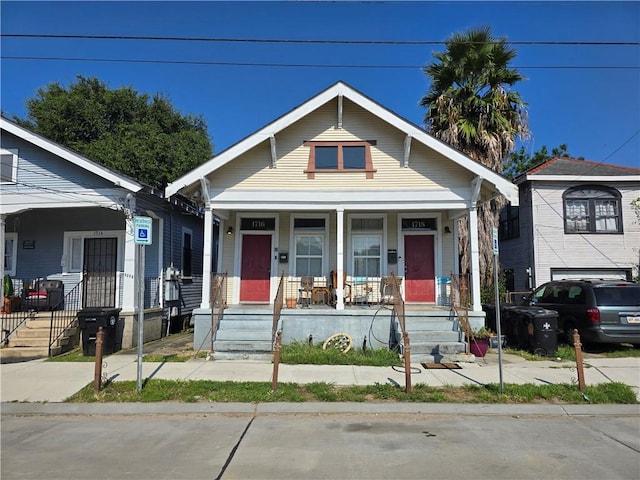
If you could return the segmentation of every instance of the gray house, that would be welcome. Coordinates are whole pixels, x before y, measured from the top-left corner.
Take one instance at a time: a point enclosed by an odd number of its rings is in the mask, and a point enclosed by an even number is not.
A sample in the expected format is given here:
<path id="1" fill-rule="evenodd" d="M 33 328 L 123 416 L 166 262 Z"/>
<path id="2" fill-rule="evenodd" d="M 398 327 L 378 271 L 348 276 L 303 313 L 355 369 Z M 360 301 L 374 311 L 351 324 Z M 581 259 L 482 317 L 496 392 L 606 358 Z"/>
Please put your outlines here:
<path id="1" fill-rule="evenodd" d="M 77 309 L 90 306 L 101 306 L 121 309 L 120 317 L 124 325 L 123 349 L 137 344 L 137 306 L 136 294 L 139 290 L 139 282 L 144 281 L 145 341 L 157 338 L 176 328 L 181 328 L 183 320 L 201 303 L 203 222 L 199 207 L 183 198 L 175 197 L 169 202 L 157 191 L 30 131 L 4 118 L 0 118 L 1 131 L 0 234 L 0 253 L 4 259 L 4 275 L 8 274 L 13 282 L 15 297 L 22 299 L 22 305 L 14 305 L 15 309 L 24 310 L 29 292 L 43 279 L 58 281 L 66 297 L 74 290 L 79 301 L 65 307 Z M 144 246 L 145 267 L 143 275 L 135 275 L 136 255 L 133 226 L 135 217 L 150 217 L 152 244 Z"/>
<path id="2" fill-rule="evenodd" d="M 507 289 L 513 291 L 526 291 L 550 280 L 566 278 L 587 278 L 628 279 L 637 278 L 640 258 L 640 218 L 630 202 L 640 198 L 640 169 L 624 167 L 569 158 L 553 158 L 525 172 L 515 180 L 519 190 L 519 206 L 506 207 L 501 216 L 499 236 L 500 242 L 500 260 L 507 273 Z"/>

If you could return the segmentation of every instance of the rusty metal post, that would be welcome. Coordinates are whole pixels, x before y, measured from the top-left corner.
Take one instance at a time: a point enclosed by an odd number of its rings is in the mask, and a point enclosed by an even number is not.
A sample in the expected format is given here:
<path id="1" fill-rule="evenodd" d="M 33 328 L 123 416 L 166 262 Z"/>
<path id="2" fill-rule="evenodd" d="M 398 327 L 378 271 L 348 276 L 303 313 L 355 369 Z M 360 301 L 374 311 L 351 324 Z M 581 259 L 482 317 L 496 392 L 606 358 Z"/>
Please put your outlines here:
<path id="1" fill-rule="evenodd" d="M 405 377 L 405 391 L 408 395 L 412 390 L 411 381 L 411 375 L 410 352 L 410 346 L 409 337 L 406 331 L 403 332 L 404 348 L 404 355 Z"/>
<path id="2" fill-rule="evenodd" d="M 99 393 L 101 386 L 102 373 L 103 353 L 103 344 L 104 332 L 103 327 L 99 327 L 96 337 L 95 363 L 94 374 L 94 393 Z"/>
<path id="3" fill-rule="evenodd" d="M 578 380 L 579 388 L 582 393 L 586 392 L 585 391 L 585 382 L 583 365 L 582 348 L 581 350 L 582 345 L 580 341 L 580 337 L 577 329 L 573 329 L 573 340 L 575 352 Z"/>
<path id="4" fill-rule="evenodd" d="M 281 336 L 281 331 L 276 332 L 276 338 L 273 350 L 274 354 L 273 366 L 272 387 L 272 392 L 275 392 L 277 390 L 278 378 L 278 372 L 280 360 Z"/>

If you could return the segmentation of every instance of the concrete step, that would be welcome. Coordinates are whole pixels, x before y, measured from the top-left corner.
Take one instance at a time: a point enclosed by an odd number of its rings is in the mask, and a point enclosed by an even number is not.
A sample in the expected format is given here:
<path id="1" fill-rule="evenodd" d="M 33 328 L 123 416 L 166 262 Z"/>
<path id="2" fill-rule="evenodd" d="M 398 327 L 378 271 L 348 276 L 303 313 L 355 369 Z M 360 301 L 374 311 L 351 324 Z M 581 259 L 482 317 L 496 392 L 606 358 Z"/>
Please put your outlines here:
<path id="1" fill-rule="evenodd" d="M 10 363 L 20 361 L 24 361 L 41 358 L 48 358 L 48 347 L 5 347 L 0 349 L 0 363 Z"/>
<path id="2" fill-rule="evenodd" d="M 260 330 L 271 331 L 272 325 L 272 319 L 265 320 L 247 319 L 233 319 L 231 320 L 223 319 L 220 323 L 218 331 L 223 330 Z"/>
<path id="3" fill-rule="evenodd" d="M 411 355 L 427 354 L 428 355 L 449 355 L 462 353 L 466 351 L 466 345 L 462 342 L 418 342 L 410 341 Z"/>
<path id="4" fill-rule="evenodd" d="M 267 330 L 243 329 L 233 329 L 226 328 L 217 332 L 216 337 L 216 341 L 263 341 L 270 342 L 272 337 L 271 329 Z"/>
<path id="5" fill-rule="evenodd" d="M 252 340 L 244 341 L 237 340 L 231 341 L 220 341 L 216 340 L 214 343 L 214 351 L 223 352 L 244 352 L 248 353 L 267 352 L 271 352 L 272 345 L 272 341 L 250 341 Z"/>
<path id="6" fill-rule="evenodd" d="M 49 336 L 45 337 L 47 338 L 42 337 L 30 338 L 24 338 L 18 337 L 10 339 L 9 346 L 12 347 L 44 347 L 48 348 L 49 344 Z M 63 346 L 68 345 L 70 341 L 69 337 L 62 337 L 56 340 L 56 346 Z"/>
<path id="7" fill-rule="evenodd" d="M 15 331 L 14 334 L 16 338 L 20 338 L 24 339 L 31 338 L 44 338 L 48 339 L 50 334 L 50 328 L 31 328 L 25 327 L 27 328 L 21 328 Z"/>
<path id="8" fill-rule="evenodd" d="M 428 342 L 460 342 L 460 336 L 459 332 L 453 331 L 439 331 L 435 330 L 433 331 L 412 331 L 408 332 L 411 344 L 415 343 Z"/>
<path id="9" fill-rule="evenodd" d="M 468 355 L 463 352 L 456 354 L 438 354 L 434 355 L 422 354 L 411 354 L 410 360 L 412 364 L 421 363 L 476 363 L 477 359 L 473 354 Z"/>
<path id="10" fill-rule="evenodd" d="M 272 353 L 260 353 L 238 352 L 223 352 L 213 351 L 215 352 L 208 357 L 209 360 L 244 360 L 267 361 L 272 361 Z"/>
<path id="11" fill-rule="evenodd" d="M 407 318 L 405 321 L 405 327 L 408 332 L 419 331 L 432 331 L 436 330 L 445 331 L 454 331 L 456 328 L 453 322 L 446 320 L 434 318 Z"/>

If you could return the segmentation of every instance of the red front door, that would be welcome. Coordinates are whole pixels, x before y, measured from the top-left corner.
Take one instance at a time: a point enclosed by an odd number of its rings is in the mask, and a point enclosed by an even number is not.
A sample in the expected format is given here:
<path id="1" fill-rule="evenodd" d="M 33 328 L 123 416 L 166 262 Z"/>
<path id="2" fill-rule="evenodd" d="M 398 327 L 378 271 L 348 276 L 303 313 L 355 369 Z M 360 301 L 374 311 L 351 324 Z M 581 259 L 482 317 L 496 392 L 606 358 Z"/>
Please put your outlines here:
<path id="1" fill-rule="evenodd" d="M 434 247 L 434 236 L 430 235 L 404 235 L 404 242 L 405 270 L 405 300 L 408 302 L 435 302 Z"/>
<path id="2" fill-rule="evenodd" d="M 271 249 L 271 235 L 243 235 L 242 242 L 241 277 L 240 290 L 240 302 L 270 302 L 270 281 Z"/>

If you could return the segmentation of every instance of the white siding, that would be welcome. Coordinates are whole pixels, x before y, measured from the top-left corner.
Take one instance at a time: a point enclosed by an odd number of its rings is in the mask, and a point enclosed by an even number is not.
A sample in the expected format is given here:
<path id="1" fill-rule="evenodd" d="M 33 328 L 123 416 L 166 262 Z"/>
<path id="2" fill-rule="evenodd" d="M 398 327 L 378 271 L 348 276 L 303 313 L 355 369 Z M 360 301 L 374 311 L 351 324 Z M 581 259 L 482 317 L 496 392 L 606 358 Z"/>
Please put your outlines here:
<path id="1" fill-rule="evenodd" d="M 634 275 L 638 274 L 638 266 L 640 243 L 640 228 L 637 218 L 629 203 L 634 199 L 640 197 L 640 186 L 627 184 L 617 185 L 613 182 L 608 185 L 614 187 L 621 193 L 623 228 L 624 234 L 564 234 L 562 193 L 568 188 L 579 183 L 569 183 L 561 185 L 535 184 L 532 193 L 532 210 L 535 222 L 534 227 L 536 262 L 536 286 L 551 279 L 551 268 L 570 269 L 575 268 L 613 269 L 634 267 Z"/>

